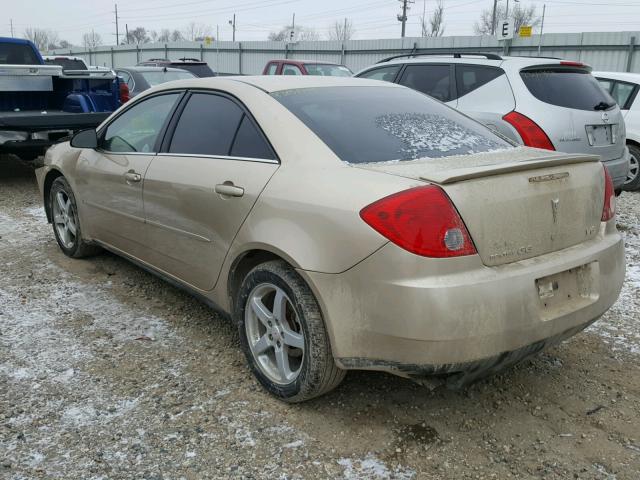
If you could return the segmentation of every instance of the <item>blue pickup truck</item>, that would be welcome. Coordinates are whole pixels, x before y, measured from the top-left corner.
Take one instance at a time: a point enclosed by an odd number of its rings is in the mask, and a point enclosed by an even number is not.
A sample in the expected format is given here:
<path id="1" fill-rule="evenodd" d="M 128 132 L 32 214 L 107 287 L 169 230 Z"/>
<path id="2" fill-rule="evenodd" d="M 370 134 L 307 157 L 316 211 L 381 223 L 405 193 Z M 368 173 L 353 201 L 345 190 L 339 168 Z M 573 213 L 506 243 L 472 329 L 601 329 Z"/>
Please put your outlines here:
<path id="1" fill-rule="evenodd" d="M 118 77 L 111 71 L 75 70 L 64 70 L 60 65 L 47 65 L 33 43 L 27 40 L 0 37 L 0 154 L 14 154 L 26 161 L 31 161 L 43 154 L 49 146 L 81 129 L 95 128 L 129 97 L 125 87 L 122 91 Z"/>

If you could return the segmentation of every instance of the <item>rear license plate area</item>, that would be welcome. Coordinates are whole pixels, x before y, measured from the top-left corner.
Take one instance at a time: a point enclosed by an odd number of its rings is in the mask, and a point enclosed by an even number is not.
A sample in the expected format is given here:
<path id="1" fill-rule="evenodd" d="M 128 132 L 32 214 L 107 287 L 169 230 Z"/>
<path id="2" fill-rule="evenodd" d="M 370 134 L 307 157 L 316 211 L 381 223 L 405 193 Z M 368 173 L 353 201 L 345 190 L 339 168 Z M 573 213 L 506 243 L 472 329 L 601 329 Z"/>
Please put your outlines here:
<path id="1" fill-rule="evenodd" d="M 538 279 L 535 282 L 542 320 L 551 320 L 578 310 L 596 302 L 599 297 L 599 265 L 597 261 Z"/>
<path id="2" fill-rule="evenodd" d="M 593 146 L 604 146 L 611 145 L 615 143 L 614 133 L 614 129 L 617 125 L 587 125 L 586 128 L 587 137 L 590 145 Z"/>

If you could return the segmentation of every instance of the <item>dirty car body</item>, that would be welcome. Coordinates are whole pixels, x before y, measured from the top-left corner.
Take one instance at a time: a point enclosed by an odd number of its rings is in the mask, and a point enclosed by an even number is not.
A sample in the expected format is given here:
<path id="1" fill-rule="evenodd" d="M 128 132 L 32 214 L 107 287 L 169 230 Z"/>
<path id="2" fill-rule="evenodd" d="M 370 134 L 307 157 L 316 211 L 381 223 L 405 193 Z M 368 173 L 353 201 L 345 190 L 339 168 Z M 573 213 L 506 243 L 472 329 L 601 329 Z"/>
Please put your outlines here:
<path id="1" fill-rule="evenodd" d="M 300 401 L 323 393 L 337 385 L 346 369 L 372 369 L 420 379 L 432 375 L 449 378 L 452 385 L 459 385 L 532 354 L 583 329 L 598 318 L 616 301 L 624 278 L 624 244 L 615 227 L 615 200 L 611 180 L 597 157 L 557 153 L 512 145 L 479 123 L 418 92 L 386 82 L 341 78 L 264 76 L 190 80 L 170 83 L 145 91 L 99 126 L 95 148 L 75 148 L 66 143 L 52 147 L 37 174 L 50 222 L 62 230 L 71 210 L 61 213 L 75 197 L 74 230 L 85 245 L 100 245 L 129 259 L 225 310 L 239 323 L 242 344 L 253 372 L 270 392 L 287 401 Z M 63 176 L 70 192 L 57 207 L 51 191 Z M 221 137 L 226 130 L 231 138 L 222 151 L 199 139 Z M 331 361 L 320 370 L 312 369 L 326 353 Z M 295 319 L 279 330 L 273 324 L 286 317 Z M 142 125 L 141 133 L 121 129 Z M 304 387 L 315 378 L 320 388 Z M 316 347 L 326 341 L 326 349 L 319 353 Z"/>

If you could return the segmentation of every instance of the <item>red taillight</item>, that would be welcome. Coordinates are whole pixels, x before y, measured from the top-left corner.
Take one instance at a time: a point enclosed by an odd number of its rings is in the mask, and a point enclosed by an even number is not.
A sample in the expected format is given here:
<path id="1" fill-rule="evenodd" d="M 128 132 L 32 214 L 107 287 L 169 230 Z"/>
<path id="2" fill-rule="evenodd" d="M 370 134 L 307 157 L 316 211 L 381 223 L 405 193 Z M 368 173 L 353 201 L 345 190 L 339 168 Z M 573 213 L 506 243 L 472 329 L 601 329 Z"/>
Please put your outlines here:
<path id="1" fill-rule="evenodd" d="M 615 194 L 613 183 L 610 175 L 606 167 L 603 164 L 605 185 L 604 196 L 604 203 L 601 221 L 606 222 L 614 218 L 616 205 Z"/>
<path id="2" fill-rule="evenodd" d="M 462 256 L 476 254 L 477 252 L 464 223 L 446 193 L 439 186 L 430 185 L 414 188 L 396 193 L 375 202 L 362 209 L 359 215 L 367 224 L 395 244 L 412 253 L 423 256 L 440 258 Z"/>
<path id="3" fill-rule="evenodd" d="M 581 62 L 571 61 L 561 61 L 560 64 L 564 66 L 583 67 L 587 66 L 585 64 Z"/>
<path id="4" fill-rule="evenodd" d="M 123 82 L 119 82 L 119 93 L 121 105 L 129 101 L 130 99 L 130 93 L 129 88 L 127 84 Z"/>
<path id="5" fill-rule="evenodd" d="M 503 116 L 503 119 L 513 126 L 521 137 L 525 145 L 527 146 L 551 150 L 555 150 L 554 146 L 544 131 L 533 121 L 527 117 L 515 111 L 513 111 Z"/>

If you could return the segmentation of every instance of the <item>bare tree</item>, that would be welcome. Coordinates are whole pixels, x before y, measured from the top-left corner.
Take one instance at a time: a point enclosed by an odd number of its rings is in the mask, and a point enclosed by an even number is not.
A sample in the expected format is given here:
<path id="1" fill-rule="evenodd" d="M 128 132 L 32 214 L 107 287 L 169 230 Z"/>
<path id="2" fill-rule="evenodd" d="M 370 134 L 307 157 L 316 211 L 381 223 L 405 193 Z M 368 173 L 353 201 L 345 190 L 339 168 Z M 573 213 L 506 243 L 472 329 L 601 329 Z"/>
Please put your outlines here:
<path id="1" fill-rule="evenodd" d="M 62 49 L 68 49 L 72 47 L 73 45 L 69 42 L 63 39 L 64 40 L 60 40 L 58 47 Z"/>
<path id="2" fill-rule="evenodd" d="M 434 11 L 429 19 L 427 19 L 423 16 L 421 23 L 422 37 L 441 37 L 444 33 L 444 9 L 443 0 L 438 0 Z"/>
<path id="3" fill-rule="evenodd" d="M 92 30 L 91 32 L 83 34 L 82 38 L 83 46 L 86 48 L 95 48 L 103 44 L 101 34 L 96 33 Z"/>
<path id="4" fill-rule="evenodd" d="M 152 43 L 153 43 L 157 42 L 159 37 L 159 33 L 155 30 L 150 30 L 148 33 L 149 38 Z"/>
<path id="5" fill-rule="evenodd" d="M 510 16 L 514 21 L 514 32 L 518 32 L 521 26 L 530 26 L 535 27 L 539 25 L 541 20 L 537 13 L 535 5 L 523 6 L 515 3 L 515 7 L 510 12 Z M 482 11 L 480 19 L 474 24 L 474 32 L 478 35 L 491 35 L 495 30 L 495 26 L 492 25 L 493 15 L 492 9 L 487 9 Z M 496 22 L 503 21 L 506 17 L 506 11 L 504 6 L 499 5 L 496 10 Z"/>
<path id="6" fill-rule="evenodd" d="M 186 40 L 193 41 L 202 41 L 205 37 L 210 36 L 212 31 L 212 27 L 208 25 L 203 24 L 194 22 L 190 22 L 184 29 L 184 36 Z"/>
<path id="7" fill-rule="evenodd" d="M 166 42 L 164 43 L 171 41 L 171 31 L 168 29 L 163 29 L 158 33 L 157 40 L 159 42 Z"/>
<path id="8" fill-rule="evenodd" d="M 182 32 L 176 29 L 171 32 L 170 39 L 173 42 L 183 41 L 184 39 Z"/>
<path id="9" fill-rule="evenodd" d="M 344 41 L 349 40 L 354 37 L 355 31 L 352 20 L 345 19 L 345 21 L 335 21 L 331 27 L 327 35 L 329 40 L 335 40 Z"/>
<path id="10" fill-rule="evenodd" d="M 50 30 L 28 27 L 30 28 L 25 29 L 24 34 L 25 38 L 26 38 L 35 44 L 38 50 L 45 51 L 49 48 L 49 44 L 57 42 L 58 38 L 58 33 Z"/>
<path id="11" fill-rule="evenodd" d="M 143 27 L 137 27 L 129 31 L 126 37 L 127 43 L 142 44 L 149 43 L 150 39 L 146 29 Z"/>
<path id="12" fill-rule="evenodd" d="M 301 41 L 305 41 L 320 40 L 320 35 L 315 29 L 302 26 L 296 26 L 295 29 L 297 33 L 297 40 Z M 284 27 L 280 30 L 276 32 L 269 33 L 268 39 L 272 41 L 282 41 L 286 40 L 293 27 L 290 25 Z"/>

